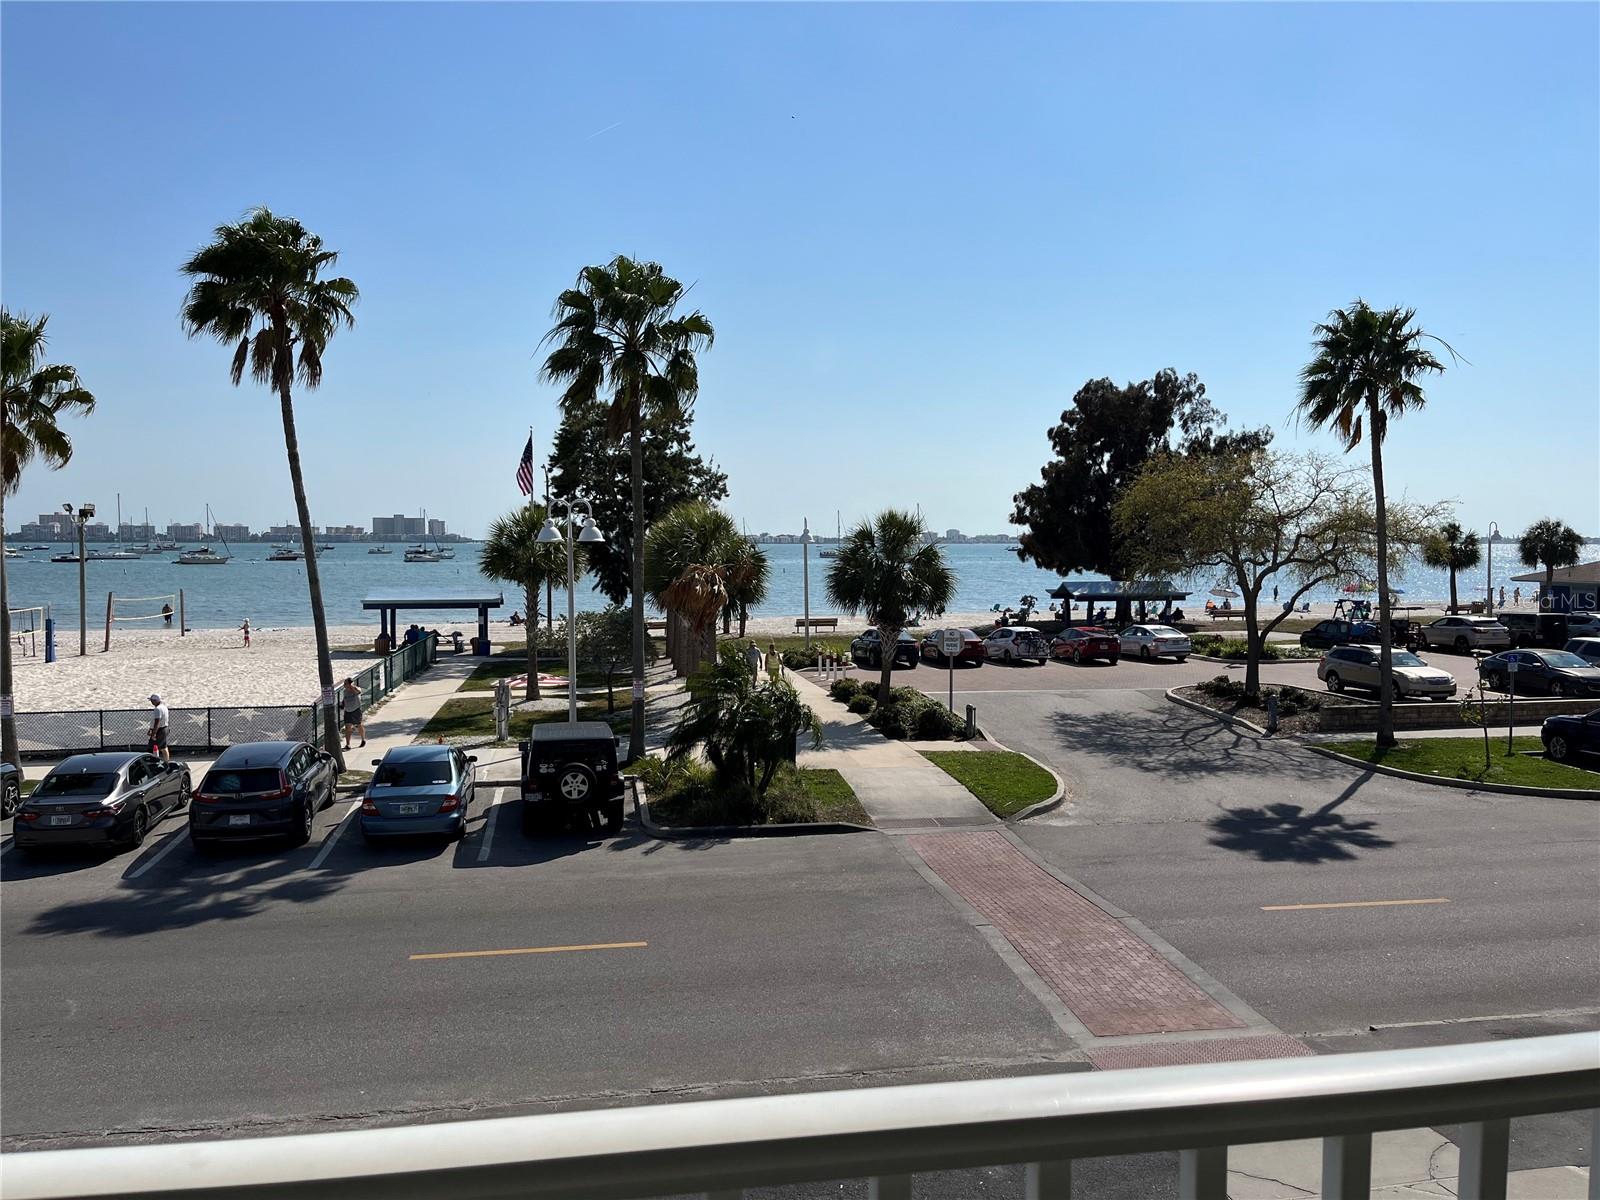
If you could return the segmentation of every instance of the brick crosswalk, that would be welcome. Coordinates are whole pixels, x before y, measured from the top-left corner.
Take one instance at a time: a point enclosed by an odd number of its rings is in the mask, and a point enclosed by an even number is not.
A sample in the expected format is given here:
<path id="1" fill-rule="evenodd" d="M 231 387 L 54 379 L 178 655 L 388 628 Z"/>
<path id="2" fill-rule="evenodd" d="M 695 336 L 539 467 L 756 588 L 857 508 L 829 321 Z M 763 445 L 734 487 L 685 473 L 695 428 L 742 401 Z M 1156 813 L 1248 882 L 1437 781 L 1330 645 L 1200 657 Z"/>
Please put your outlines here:
<path id="1" fill-rule="evenodd" d="M 914 834 L 908 842 L 929 868 L 992 924 L 1095 1037 L 1242 1028 L 1243 1022 L 1117 920 L 1037 866 L 997 832 Z"/>

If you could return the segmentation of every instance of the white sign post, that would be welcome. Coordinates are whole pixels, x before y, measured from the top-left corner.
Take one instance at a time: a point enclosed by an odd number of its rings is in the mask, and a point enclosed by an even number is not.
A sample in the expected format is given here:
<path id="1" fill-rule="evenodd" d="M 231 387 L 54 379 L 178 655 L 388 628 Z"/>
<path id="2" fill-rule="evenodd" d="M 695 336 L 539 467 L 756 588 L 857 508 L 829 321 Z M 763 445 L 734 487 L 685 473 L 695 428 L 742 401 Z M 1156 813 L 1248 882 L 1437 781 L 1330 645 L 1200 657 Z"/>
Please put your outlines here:
<path id="1" fill-rule="evenodd" d="M 947 629 L 942 632 L 940 649 L 947 661 L 948 689 L 948 707 L 953 713 L 953 669 L 955 660 L 964 647 L 964 638 L 960 629 Z"/>
<path id="2" fill-rule="evenodd" d="M 1514 737 L 1514 702 L 1516 673 L 1520 664 L 1513 658 L 1507 663 L 1508 725 L 1508 734 L 1507 755 L 1513 753 Z"/>

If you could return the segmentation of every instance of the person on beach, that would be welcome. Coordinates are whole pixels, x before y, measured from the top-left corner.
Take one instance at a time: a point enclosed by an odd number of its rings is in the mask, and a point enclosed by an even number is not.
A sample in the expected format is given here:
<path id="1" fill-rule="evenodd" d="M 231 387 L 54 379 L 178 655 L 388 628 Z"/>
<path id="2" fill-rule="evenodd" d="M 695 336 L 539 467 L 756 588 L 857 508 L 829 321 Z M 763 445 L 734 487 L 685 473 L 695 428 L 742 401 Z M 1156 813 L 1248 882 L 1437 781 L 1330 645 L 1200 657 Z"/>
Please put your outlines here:
<path id="1" fill-rule="evenodd" d="M 1504 608 L 1506 601 L 1506 596 L 1504 588 L 1502 584 L 1499 589 L 1499 600 L 1498 598 L 1499 607 Z"/>
<path id="2" fill-rule="evenodd" d="M 243 619 L 240 629 L 243 635 L 243 645 L 246 649 L 250 648 L 251 642 L 251 629 L 248 617 Z"/>
<path id="3" fill-rule="evenodd" d="M 169 738 L 169 724 L 170 716 L 168 707 L 163 703 L 160 694 L 150 694 L 149 701 L 154 707 L 153 719 L 150 727 L 148 740 L 153 754 L 158 754 L 163 761 L 170 761 Z"/>
<path id="4" fill-rule="evenodd" d="M 170 603 L 164 603 L 161 611 L 165 627 L 171 628 L 174 611 Z"/>
<path id="5" fill-rule="evenodd" d="M 1514 589 L 1513 596 L 1513 600 L 1514 604 L 1520 605 L 1521 601 L 1521 595 L 1520 586 L 1518 586 Z"/>
<path id="6" fill-rule="evenodd" d="M 366 740 L 362 709 L 362 694 L 353 677 L 346 678 L 342 695 L 342 707 L 345 751 L 352 749 L 350 743 L 353 729 L 359 734 L 361 747 L 366 747 Z"/>

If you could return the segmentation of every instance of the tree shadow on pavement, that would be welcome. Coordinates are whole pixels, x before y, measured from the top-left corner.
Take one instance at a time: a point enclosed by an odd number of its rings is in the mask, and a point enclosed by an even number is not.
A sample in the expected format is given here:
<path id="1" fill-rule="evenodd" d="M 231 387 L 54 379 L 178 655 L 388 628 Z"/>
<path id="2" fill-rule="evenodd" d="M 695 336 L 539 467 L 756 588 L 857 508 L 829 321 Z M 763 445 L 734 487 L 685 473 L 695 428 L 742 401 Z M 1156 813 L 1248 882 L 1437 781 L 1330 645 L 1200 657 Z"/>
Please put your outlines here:
<path id="1" fill-rule="evenodd" d="M 1396 843 L 1376 832 L 1376 822 L 1368 819 L 1349 820 L 1325 807 L 1309 812 L 1294 804 L 1276 803 L 1260 808 L 1231 808 L 1208 822 L 1214 834 L 1210 843 L 1224 849 L 1251 854 L 1265 862 L 1319 863 L 1357 858 L 1356 850 L 1388 849 Z"/>

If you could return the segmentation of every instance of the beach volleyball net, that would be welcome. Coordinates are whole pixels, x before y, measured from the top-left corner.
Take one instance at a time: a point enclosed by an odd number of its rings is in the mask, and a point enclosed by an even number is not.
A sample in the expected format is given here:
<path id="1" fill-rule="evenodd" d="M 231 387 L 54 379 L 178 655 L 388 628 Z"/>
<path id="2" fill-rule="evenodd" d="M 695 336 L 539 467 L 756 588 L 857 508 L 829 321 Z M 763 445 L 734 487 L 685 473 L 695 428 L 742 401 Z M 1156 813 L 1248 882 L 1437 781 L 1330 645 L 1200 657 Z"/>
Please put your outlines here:
<path id="1" fill-rule="evenodd" d="M 176 628 L 181 636 L 186 632 L 184 618 L 184 595 L 182 589 L 175 593 L 150 596 L 120 596 L 108 591 L 106 610 L 104 650 L 108 651 L 111 644 L 113 627 L 118 624 L 125 624 L 131 627 L 162 628 Z"/>
<path id="2" fill-rule="evenodd" d="M 9 634 L 14 654 L 25 657 L 36 657 L 41 651 L 41 640 L 43 635 L 46 611 L 43 606 L 9 609 Z"/>

